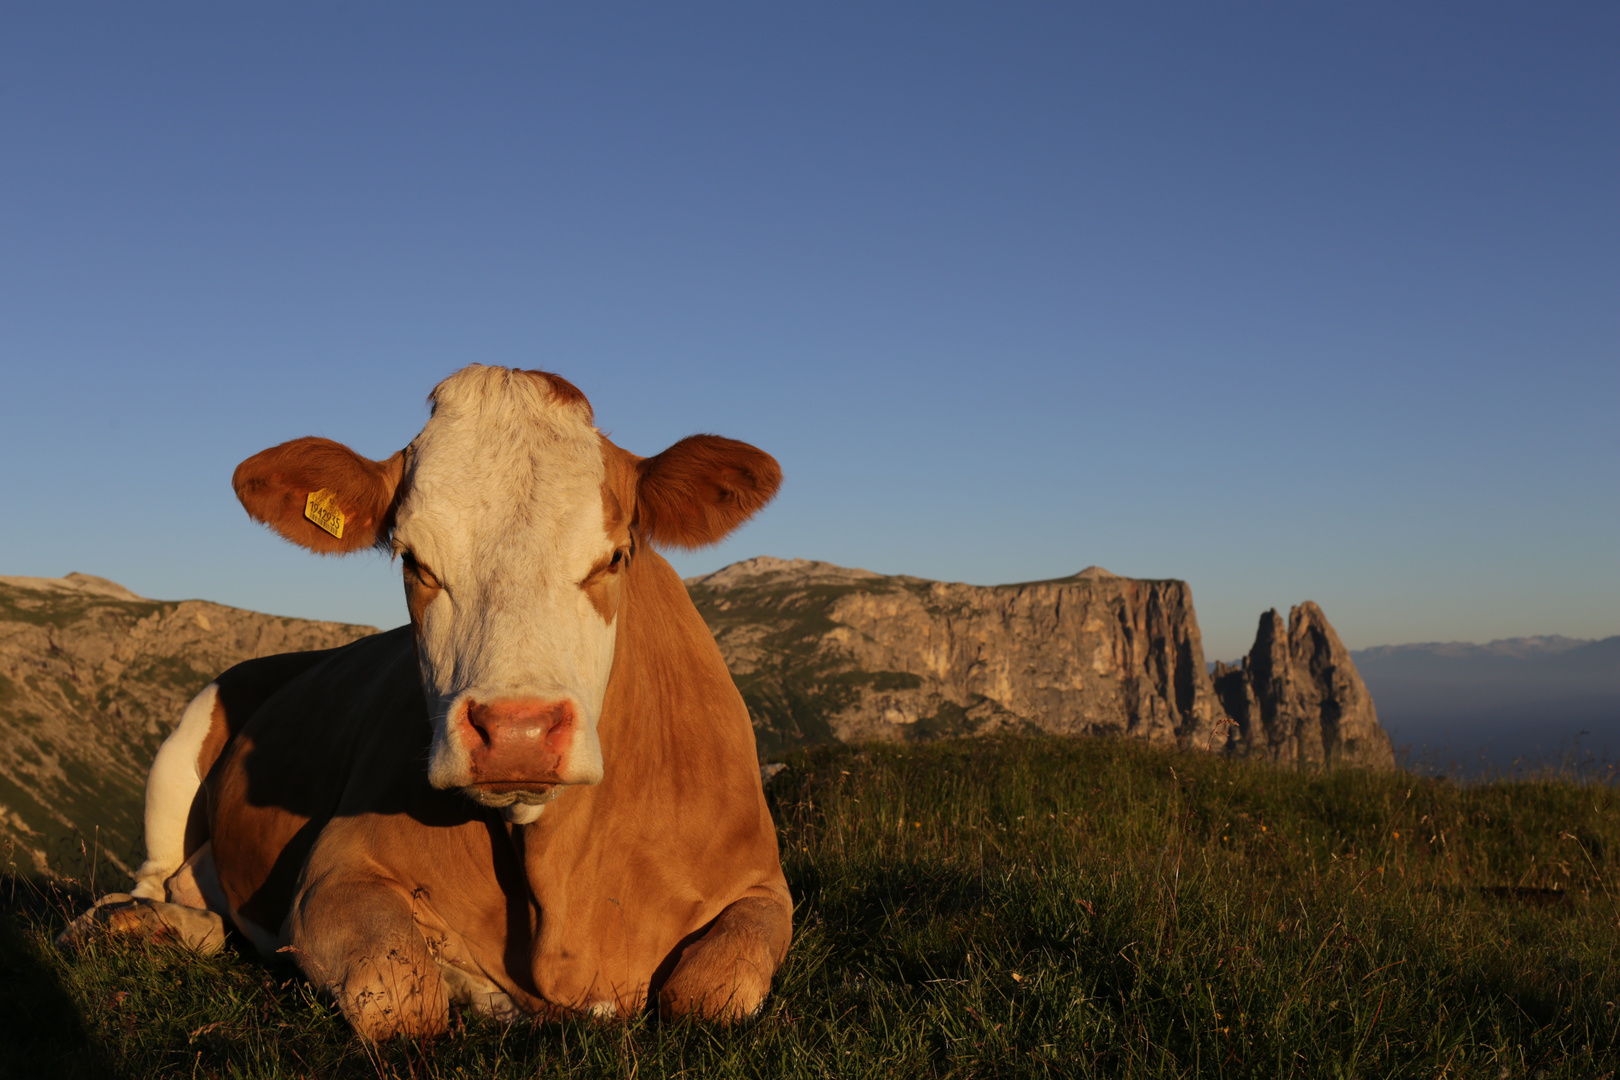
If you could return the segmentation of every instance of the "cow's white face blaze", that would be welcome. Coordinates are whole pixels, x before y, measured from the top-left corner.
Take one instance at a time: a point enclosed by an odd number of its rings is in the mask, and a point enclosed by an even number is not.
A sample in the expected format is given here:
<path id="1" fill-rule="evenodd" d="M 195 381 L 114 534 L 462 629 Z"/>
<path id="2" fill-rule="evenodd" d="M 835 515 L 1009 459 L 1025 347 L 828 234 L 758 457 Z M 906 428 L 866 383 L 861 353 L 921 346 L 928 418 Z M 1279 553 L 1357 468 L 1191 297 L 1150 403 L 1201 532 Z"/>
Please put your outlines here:
<path id="1" fill-rule="evenodd" d="M 628 522 L 605 502 L 604 441 L 593 425 L 588 405 L 553 392 L 546 379 L 504 369 L 470 368 L 446 380 L 434 391 L 434 414 L 407 453 L 403 497 L 396 510 L 393 546 L 405 562 L 407 588 L 433 731 L 428 777 L 434 787 L 462 789 L 485 806 L 539 806 L 559 784 L 596 783 L 604 775 L 597 726 L 614 658 L 617 589 L 613 581 L 628 543 Z"/>
<path id="2" fill-rule="evenodd" d="M 410 448 L 376 462 L 326 438 L 298 438 L 255 455 L 238 466 L 232 482 L 248 514 L 308 549 L 337 554 L 388 544 L 401 560 L 433 735 L 427 777 L 435 787 L 460 790 L 520 823 L 533 821 L 559 785 L 596 783 L 605 774 L 597 728 L 613 667 L 621 600 L 633 547 L 647 542 L 694 548 L 718 542 L 768 502 L 780 485 L 780 468 L 769 455 L 747 444 L 713 435 L 692 435 L 648 459 L 618 449 L 594 428 L 590 405 L 575 387 L 555 375 L 473 365 L 443 381 L 432 394 L 433 415 Z M 308 516 L 315 501 L 340 511 L 333 529 L 331 513 Z"/>

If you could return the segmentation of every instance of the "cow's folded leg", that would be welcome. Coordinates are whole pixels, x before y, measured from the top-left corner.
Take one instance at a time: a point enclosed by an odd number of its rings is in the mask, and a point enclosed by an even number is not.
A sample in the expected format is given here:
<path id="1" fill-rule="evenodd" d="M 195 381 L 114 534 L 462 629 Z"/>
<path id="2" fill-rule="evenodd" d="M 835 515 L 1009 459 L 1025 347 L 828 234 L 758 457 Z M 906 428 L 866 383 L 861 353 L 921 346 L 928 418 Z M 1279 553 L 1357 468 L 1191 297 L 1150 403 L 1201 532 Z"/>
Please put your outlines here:
<path id="1" fill-rule="evenodd" d="M 329 992 L 345 1016 L 359 1033 L 376 1041 L 401 1036 L 436 1036 L 447 1030 L 449 1015 L 446 989 L 427 944 L 414 923 L 410 899 L 388 883 L 369 881 L 336 883 L 328 881 L 304 892 L 295 903 L 290 922 L 290 951 L 308 978 Z"/>
<path id="2" fill-rule="evenodd" d="M 57 938 L 58 947 L 73 949 L 81 947 L 98 931 L 112 936 L 168 944 L 178 944 L 202 955 L 212 955 L 224 947 L 225 933 L 222 917 L 212 911 L 119 893 L 104 896 L 89 910 L 73 921 Z"/>
<path id="3" fill-rule="evenodd" d="M 769 991 L 773 975 L 784 957 L 791 938 L 791 909 L 778 897 L 755 896 L 742 898 L 728 906 L 700 939 L 687 946 L 658 995 L 659 1013 L 665 1019 L 688 1015 L 724 1021 L 740 1020 L 757 1013 Z"/>

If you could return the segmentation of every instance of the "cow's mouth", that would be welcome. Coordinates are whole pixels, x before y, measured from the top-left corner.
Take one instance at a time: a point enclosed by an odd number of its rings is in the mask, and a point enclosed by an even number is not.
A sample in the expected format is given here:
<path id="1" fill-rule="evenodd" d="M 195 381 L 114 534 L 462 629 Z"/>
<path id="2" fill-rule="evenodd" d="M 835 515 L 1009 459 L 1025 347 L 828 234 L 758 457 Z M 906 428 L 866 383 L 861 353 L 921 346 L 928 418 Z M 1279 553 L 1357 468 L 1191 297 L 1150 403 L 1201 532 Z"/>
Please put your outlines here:
<path id="1" fill-rule="evenodd" d="M 487 807 L 501 809 L 517 805 L 537 806 L 546 804 L 555 797 L 560 784 L 556 782 L 512 781 L 493 781 L 466 785 L 460 789 L 465 795 L 479 804 Z"/>

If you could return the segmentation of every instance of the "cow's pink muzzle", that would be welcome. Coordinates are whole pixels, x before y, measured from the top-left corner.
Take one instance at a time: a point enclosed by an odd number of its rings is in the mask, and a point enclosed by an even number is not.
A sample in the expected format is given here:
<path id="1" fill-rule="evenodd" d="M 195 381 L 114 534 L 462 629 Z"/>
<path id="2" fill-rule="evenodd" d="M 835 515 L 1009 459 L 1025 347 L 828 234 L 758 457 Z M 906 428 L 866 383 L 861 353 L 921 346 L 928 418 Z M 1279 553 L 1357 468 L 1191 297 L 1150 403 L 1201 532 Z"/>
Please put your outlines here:
<path id="1" fill-rule="evenodd" d="M 469 701 L 465 714 L 470 733 L 470 785 L 494 793 L 542 789 L 575 781 L 562 773 L 580 723 L 573 701 L 544 701 L 533 699 L 499 699 L 487 702 Z"/>

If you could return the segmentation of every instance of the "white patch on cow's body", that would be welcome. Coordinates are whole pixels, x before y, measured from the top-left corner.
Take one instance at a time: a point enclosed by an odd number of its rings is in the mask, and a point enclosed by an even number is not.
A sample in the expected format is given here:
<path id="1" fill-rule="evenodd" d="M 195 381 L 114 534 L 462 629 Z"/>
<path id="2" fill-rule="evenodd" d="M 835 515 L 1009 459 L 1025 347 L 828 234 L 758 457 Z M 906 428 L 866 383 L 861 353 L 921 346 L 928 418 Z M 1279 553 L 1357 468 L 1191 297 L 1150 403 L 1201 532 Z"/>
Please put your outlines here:
<path id="1" fill-rule="evenodd" d="M 212 724 L 218 687 L 212 682 L 191 701 L 176 728 L 160 747 L 147 779 L 145 809 L 146 860 L 135 872 L 134 897 L 165 902 L 166 898 L 165 882 L 185 863 L 184 839 L 193 802 L 202 780 L 197 761 Z"/>
<path id="2" fill-rule="evenodd" d="M 617 1019 L 620 1015 L 620 1010 L 617 1004 L 607 1001 L 597 1001 L 587 1006 L 586 1011 L 593 1019 L 603 1021 Z"/>
<path id="3" fill-rule="evenodd" d="M 420 615 L 419 654 L 433 728 L 428 780 L 438 788 L 466 787 L 472 776 L 468 703 L 519 700 L 573 703 L 578 726 L 557 772 L 563 783 L 595 783 L 603 774 L 596 728 L 614 654 L 615 630 L 596 610 L 580 583 L 613 549 L 604 520 L 602 443 L 585 406 L 556 398 L 545 379 L 527 373 L 475 366 L 451 376 L 434 391 L 434 413 L 410 449 L 405 498 L 396 512 L 395 550 L 409 550 L 443 587 Z M 527 801 L 502 795 L 480 800 L 502 807 Z"/>

